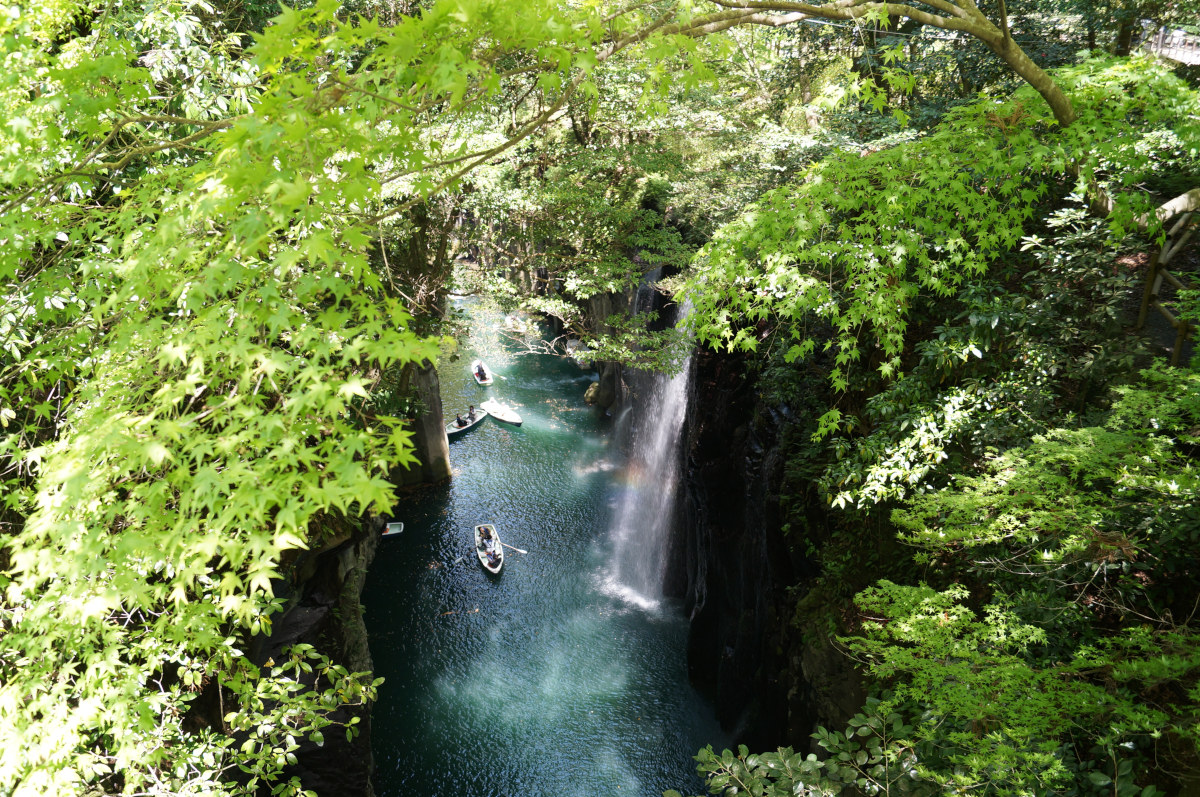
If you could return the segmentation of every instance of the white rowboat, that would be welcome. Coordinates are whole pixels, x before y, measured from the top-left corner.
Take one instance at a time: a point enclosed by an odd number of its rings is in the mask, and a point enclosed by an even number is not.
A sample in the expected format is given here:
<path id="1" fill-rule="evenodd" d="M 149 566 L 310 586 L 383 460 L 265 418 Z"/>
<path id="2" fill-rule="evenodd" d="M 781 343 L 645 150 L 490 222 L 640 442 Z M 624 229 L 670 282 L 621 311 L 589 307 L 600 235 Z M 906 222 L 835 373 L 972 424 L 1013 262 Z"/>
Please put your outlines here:
<path id="1" fill-rule="evenodd" d="M 461 426 L 458 425 L 457 420 L 451 422 L 445 426 L 446 433 L 448 437 L 454 437 L 474 427 L 484 420 L 490 414 L 485 410 L 476 408 L 474 420 L 468 416 L 463 418 L 465 424 Z"/>
<path id="2" fill-rule="evenodd" d="M 513 425 L 520 426 L 523 422 L 521 416 L 509 407 L 493 399 L 489 399 L 481 403 L 480 407 L 492 416 L 495 420 Z"/>
<path id="3" fill-rule="evenodd" d="M 480 360 L 476 360 L 471 363 L 471 371 L 472 375 L 478 384 L 486 386 L 492 384 L 494 380 L 492 371 Z"/>
<path id="4" fill-rule="evenodd" d="M 482 566 L 490 573 L 498 574 L 503 566 L 504 558 L 503 546 L 494 525 L 490 524 L 482 524 L 474 527 L 476 553 Z"/>
<path id="5" fill-rule="evenodd" d="M 388 522 L 382 534 L 382 537 L 396 536 L 403 532 L 405 523 L 401 522 Z"/>

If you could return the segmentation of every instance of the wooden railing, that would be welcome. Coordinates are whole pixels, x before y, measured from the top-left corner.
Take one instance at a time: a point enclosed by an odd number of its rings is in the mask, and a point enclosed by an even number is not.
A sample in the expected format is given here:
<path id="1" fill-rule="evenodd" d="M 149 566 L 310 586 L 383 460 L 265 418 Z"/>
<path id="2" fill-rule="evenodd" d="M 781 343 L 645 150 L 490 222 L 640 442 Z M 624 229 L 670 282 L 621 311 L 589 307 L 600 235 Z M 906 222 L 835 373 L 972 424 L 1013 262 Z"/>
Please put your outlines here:
<path id="1" fill-rule="evenodd" d="M 1170 30 L 1164 27 L 1159 29 L 1155 34 L 1145 39 L 1142 46 L 1151 52 L 1166 58 L 1188 64 L 1200 64 L 1200 36 L 1188 34 L 1181 30 Z"/>
<path id="2" fill-rule="evenodd" d="M 1196 229 L 1196 225 L 1192 224 L 1194 214 L 1189 212 L 1182 215 L 1169 231 L 1161 249 L 1152 256 L 1137 324 L 1138 330 L 1144 326 L 1150 307 L 1156 309 L 1177 330 L 1170 362 L 1172 366 L 1178 366 L 1184 342 L 1192 330 L 1192 325 L 1176 316 L 1171 310 L 1160 302 L 1159 293 L 1165 281 L 1177 291 L 1183 290 L 1188 287 L 1166 268 L 1187 243 Z"/>

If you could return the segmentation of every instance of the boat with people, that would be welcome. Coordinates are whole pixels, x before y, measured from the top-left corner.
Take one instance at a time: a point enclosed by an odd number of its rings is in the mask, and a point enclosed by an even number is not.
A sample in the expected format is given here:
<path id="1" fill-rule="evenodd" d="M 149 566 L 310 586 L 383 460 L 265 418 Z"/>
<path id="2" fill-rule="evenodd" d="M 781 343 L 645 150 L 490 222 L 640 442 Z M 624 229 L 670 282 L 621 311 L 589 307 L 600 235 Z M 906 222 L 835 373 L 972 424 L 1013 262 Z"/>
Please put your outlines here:
<path id="1" fill-rule="evenodd" d="M 503 566 L 504 558 L 503 547 L 494 524 L 482 524 L 474 527 L 476 552 L 482 566 L 490 573 L 498 574 Z"/>
<path id="2" fill-rule="evenodd" d="M 481 408 L 474 408 L 472 404 L 472 409 L 465 413 L 461 414 L 456 414 L 456 418 L 445 426 L 447 436 L 453 438 L 473 428 L 483 421 L 489 415 L 488 411 Z"/>
<path id="3" fill-rule="evenodd" d="M 477 383 L 484 386 L 491 385 L 494 380 L 492 371 L 486 365 L 482 360 L 476 360 L 471 363 L 471 372 Z"/>
<path id="4" fill-rule="evenodd" d="M 504 404 L 494 399 L 489 399 L 481 403 L 480 407 L 493 417 L 497 421 L 513 425 L 520 426 L 523 422 L 521 417 L 516 411 Z"/>

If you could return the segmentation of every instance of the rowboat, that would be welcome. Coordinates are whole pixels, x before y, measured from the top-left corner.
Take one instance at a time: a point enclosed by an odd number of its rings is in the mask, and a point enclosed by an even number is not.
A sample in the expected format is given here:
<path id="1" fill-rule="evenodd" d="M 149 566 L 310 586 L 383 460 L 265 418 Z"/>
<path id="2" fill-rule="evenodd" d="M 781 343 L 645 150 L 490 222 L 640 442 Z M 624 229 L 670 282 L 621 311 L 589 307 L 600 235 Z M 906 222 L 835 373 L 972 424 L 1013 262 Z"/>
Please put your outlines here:
<path id="1" fill-rule="evenodd" d="M 498 421 L 518 426 L 522 425 L 522 417 L 511 408 L 493 399 L 489 399 L 481 403 L 480 407 Z"/>
<path id="2" fill-rule="evenodd" d="M 474 527 L 476 553 L 482 566 L 490 573 L 498 574 L 503 566 L 504 558 L 503 547 L 493 524 L 482 524 Z"/>
<path id="3" fill-rule="evenodd" d="M 471 372 L 478 384 L 486 386 L 493 384 L 493 374 L 481 360 L 476 360 L 471 363 Z"/>
<path id="4" fill-rule="evenodd" d="M 382 534 L 382 537 L 387 537 L 399 535 L 404 529 L 404 522 L 388 522 Z"/>
<path id="5" fill-rule="evenodd" d="M 448 437 L 455 437 L 473 428 L 485 419 L 489 415 L 488 411 L 481 409 L 476 409 L 473 419 L 469 414 L 463 418 L 464 425 L 458 425 L 457 419 L 444 426 Z"/>

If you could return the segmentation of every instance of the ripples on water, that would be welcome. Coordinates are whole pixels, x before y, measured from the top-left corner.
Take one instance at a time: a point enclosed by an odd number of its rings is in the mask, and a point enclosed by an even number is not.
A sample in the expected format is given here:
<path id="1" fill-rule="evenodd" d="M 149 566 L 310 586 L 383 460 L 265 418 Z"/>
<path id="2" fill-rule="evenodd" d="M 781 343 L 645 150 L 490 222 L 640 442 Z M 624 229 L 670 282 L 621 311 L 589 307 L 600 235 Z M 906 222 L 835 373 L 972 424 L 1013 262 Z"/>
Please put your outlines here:
<path id="1" fill-rule="evenodd" d="M 448 415 L 493 395 L 518 410 L 525 422 L 517 429 L 489 420 L 450 443 L 454 479 L 402 500 L 395 517 L 407 524 L 400 538 L 383 540 L 363 595 L 377 675 L 386 677 L 373 718 L 377 792 L 384 797 L 423 796 L 658 795 L 667 788 L 703 793 L 691 756 L 706 743 L 724 744 L 710 709 L 685 681 L 686 625 L 677 608 L 646 597 L 614 580 L 609 529 L 613 503 L 621 503 L 627 489 L 650 489 L 646 484 L 624 485 L 619 453 L 609 449 L 609 427 L 595 418 L 581 400 L 591 378 L 566 360 L 546 355 L 513 355 L 494 336 L 476 335 L 475 350 L 441 369 L 443 398 Z M 472 554 L 472 527 L 481 522 L 495 522 L 503 542 L 529 551 L 527 556 L 508 550 L 503 573 L 489 578 Z M 477 352 L 499 374 L 494 386 L 482 389 L 471 380 L 466 366 Z"/>

